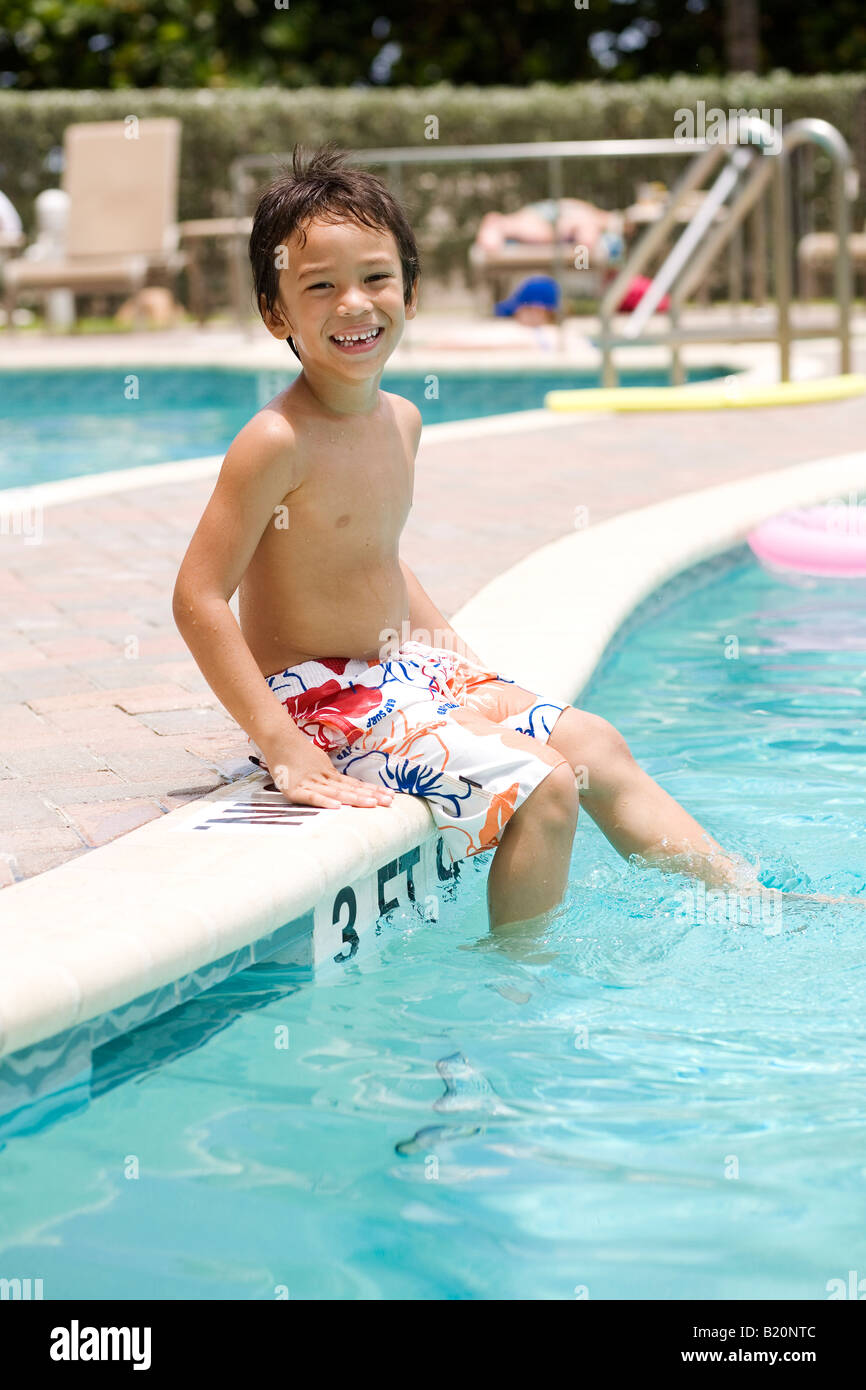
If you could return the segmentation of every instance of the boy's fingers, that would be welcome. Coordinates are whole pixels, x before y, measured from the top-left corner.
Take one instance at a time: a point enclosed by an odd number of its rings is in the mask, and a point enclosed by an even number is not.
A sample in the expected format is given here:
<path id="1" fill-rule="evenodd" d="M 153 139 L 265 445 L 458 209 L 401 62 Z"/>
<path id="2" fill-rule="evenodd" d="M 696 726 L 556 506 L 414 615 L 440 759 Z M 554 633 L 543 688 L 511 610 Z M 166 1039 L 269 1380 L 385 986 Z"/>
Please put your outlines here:
<path id="1" fill-rule="evenodd" d="M 349 789 L 353 794 L 367 798 L 371 798 L 379 802 L 389 804 L 393 798 L 393 794 L 386 789 L 375 788 L 368 785 L 361 784 L 360 786 L 356 786 Z"/>
<path id="2" fill-rule="evenodd" d="M 348 804 L 356 805 L 375 806 L 388 804 L 369 790 L 357 792 L 349 791 L 345 798 Z"/>
<path id="3" fill-rule="evenodd" d="M 315 778 L 308 778 L 296 786 L 290 794 L 293 799 L 316 799 L 310 804 L 318 804 L 324 802 L 330 805 L 340 805 L 341 803 L 336 795 L 336 789 L 330 788 L 324 779 Z"/>
<path id="4" fill-rule="evenodd" d="M 367 796 L 373 796 L 383 800 L 391 800 L 394 793 L 388 788 L 373 785 L 334 770 L 333 774 L 325 774 L 326 777 L 342 785 L 347 786 L 358 792 Z"/>
<path id="5" fill-rule="evenodd" d="M 307 805 L 317 807 L 339 809 L 341 803 L 332 797 L 327 796 L 324 792 L 318 792 L 312 789 L 308 790 L 296 788 L 289 794 L 292 804 Z"/>
<path id="6" fill-rule="evenodd" d="M 317 773 L 304 779 L 287 793 L 290 799 L 299 803 L 305 804 L 326 806 L 330 808 L 338 808 L 344 803 L 338 795 L 338 788 L 332 786 L 327 778 Z"/>
<path id="7" fill-rule="evenodd" d="M 316 797 L 309 804 L 326 804 L 331 807 L 337 807 L 341 805 L 374 806 L 382 802 L 376 793 L 376 789 L 352 779 L 347 779 L 339 773 L 333 776 L 326 773 L 306 779 L 295 787 L 291 794 L 294 799 Z"/>
<path id="8" fill-rule="evenodd" d="M 329 788 L 327 794 L 337 796 L 342 804 L 355 805 L 376 805 L 376 800 L 368 790 L 357 791 L 350 787 L 344 788 Z"/>
<path id="9" fill-rule="evenodd" d="M 310 778 L 301 783 L 291 793 L 293 801 L 299 801 L 303 798 L 304 805 L 315 806 L 333 806 L 337 808 L 343 804 L 326 785 L 318 785 Z"/>
<path id="10" fill-rule="evenodd" d="M 330 772 L 315 773 L 303 779 L 290 789 L 282 789 L 288 802 L 338 810 L 341 805 L 372 807 L 389 805 L 394 797 L 390 789 L 371 785 L 349 777 L 335 769 Z"/>

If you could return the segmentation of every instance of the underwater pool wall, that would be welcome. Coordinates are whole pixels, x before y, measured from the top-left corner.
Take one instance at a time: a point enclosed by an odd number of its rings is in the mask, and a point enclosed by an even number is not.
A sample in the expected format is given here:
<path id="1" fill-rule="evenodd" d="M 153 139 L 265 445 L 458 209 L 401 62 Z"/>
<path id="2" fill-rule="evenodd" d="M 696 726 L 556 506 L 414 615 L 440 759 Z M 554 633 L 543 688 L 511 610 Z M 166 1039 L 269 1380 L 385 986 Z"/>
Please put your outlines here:
<path id="1" fill-rule="evenodd" d="M 443 887 L 457 883 L 467 863 L 450 864 L 425 803 L 399 794 L 388 808 L 324 810 L 291 806 L 256 772 L 72 860 L 0 893 L 0 1112 L 4 1130 L 31 1123 L 39 1108 L 62 1109 L 88 1081 L 93 1051 L 101 1044 L 173 1008 L 247 966 L 267 958 L 323 970 L 339 969 L 361 949 L 384 912 L 407 909 L 434 930 Z M 538 550 L 488 584 L 452 618 L 453 625 L 484 660 L 538 693 L 571 703 L 579 696 L 618 627 L 644 598 L 678 572 L 742 542 L 756 523 L 787 508 L 866 493 L 865 452 L 823 459 L 679 497 L 575 531 Z"/>

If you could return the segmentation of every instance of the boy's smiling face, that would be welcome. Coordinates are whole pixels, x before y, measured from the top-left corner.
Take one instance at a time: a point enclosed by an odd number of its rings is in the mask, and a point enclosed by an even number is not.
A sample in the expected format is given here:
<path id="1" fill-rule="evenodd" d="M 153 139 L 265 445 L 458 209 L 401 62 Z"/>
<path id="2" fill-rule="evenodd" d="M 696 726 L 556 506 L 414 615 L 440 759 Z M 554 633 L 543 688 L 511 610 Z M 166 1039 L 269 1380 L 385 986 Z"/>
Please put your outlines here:
<path id="1" fill-rule="evenodd" d="M 281 339 L 292 337 L 305 369 L 319 369 L 357 381 L 380 372 L 399 341 L 407 318 L 415 316 L 416 286 L 409 304 L 405 304 L 401 262 L 396 241 L 391 231 L 349 221 L 331 222 L 315 219 L 305 225 L 303 237 L 296 232 L 286 241 L 279 277 L 279 309 L 282 320 L 267 316 L 265 320 L 270 333 Z"/>

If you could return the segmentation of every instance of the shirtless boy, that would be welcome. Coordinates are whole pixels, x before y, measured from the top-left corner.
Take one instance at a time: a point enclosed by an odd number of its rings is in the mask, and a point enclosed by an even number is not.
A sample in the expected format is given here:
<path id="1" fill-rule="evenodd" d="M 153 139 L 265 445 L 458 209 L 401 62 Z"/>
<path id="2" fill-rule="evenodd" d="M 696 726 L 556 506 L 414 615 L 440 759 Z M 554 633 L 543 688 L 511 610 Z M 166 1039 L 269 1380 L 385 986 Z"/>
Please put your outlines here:
<path id="1" fill-rule="evenodd" d="M 402 210 L 379 179 L 326 150 L 306 161 L 296 150 L 292 171 L 279 176 L 259 201 L 249 246 L 258 305 L 270 334 L 287 342 L 303 364 L 298 378 L 246 424 L 229 448 L 214 490 L 180 568 L 174 592 L 175 620 L 210 687 L 248 736 L 288 801 L 315 807 L 386 807 L 397 790 L 425 796 L 453 859 L 495 848 L 488 879 L 488 908 L 493 930 L 529 922 L 556 907 L 564 893 L 578 812 L 577 769 L 583 805 L 616 849 L 667 870 L 691 872 L 713 887 L 758 887 L 749 869 L 729 858 L 692 817 L 637 765 L 619 731 L 597 716 L 551 701 L 490 670 L 465 646 L 398 552 L 411 502 L 421 416 L 413 403 L 379 388 L 383 369 L 417 307 L 418 261 L 415 239 Z M 239 626 L 228 604 L 239 586 Z"/>

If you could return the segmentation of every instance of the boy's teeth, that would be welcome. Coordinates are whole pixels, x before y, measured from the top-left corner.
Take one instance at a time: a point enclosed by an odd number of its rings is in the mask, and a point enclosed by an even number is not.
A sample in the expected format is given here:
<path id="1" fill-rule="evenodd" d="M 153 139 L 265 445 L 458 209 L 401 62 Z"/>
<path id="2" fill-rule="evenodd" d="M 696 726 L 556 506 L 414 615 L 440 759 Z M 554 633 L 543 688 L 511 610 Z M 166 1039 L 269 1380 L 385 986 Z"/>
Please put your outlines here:
<path id="1" fill-rule="evenodd" d="M 363 332 L 349 335 L 333 335 L 336 341 L 341 342 L 348 342 L 363 341 L 375 336 L 378 332 L 378 328 L 374 328 Z"/>

